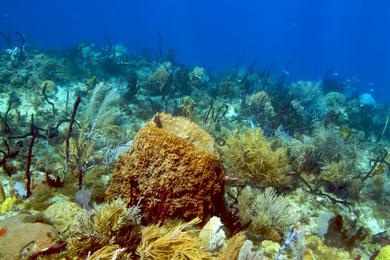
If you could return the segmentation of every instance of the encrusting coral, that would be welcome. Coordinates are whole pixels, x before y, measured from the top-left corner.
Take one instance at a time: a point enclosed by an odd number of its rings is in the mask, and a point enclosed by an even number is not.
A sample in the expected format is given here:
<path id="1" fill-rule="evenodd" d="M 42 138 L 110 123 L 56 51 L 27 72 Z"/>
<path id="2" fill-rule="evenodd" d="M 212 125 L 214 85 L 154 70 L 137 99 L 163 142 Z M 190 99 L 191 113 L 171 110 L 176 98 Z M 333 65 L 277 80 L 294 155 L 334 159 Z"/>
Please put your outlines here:
<path id="1" fill-rule="evenodd" d="M 173 117 L 167 114 L 159 113 L 142 129 L 138 132 L 129 151 L 121 156 L 114 172 L 108 192 L 108 197 L 112 199 L 121 197 L 131 205 L 135 205 L 142 197 L 141 209 L 148 214 L 148 218 L 156 223 L 162 221 L 167 217 L 181 217 L 187 220 L 197 217 L 204 219 L 216 212 L 218 207 L 224 206 L 223 198 L 224 190 L 224 177 L 218 154 L 214 148 L 215 144 L 213 138 L 201 128 L 187 119 L 179 117 Z"/>
<path id="2" fill-rule="evenodd" d="M 227 138 L 226 144 L 223 148 L 223 153 L 224 161 L 230 174 L 248 183 L 253 183 L 257 185 L 271 186 L 278 187 L 283 181 L 285 176 L 284 174 L 288 169 L 288 158 L 286 148 L 282 147 L 276 149 L 272 149 L 271 144 L 264 135 L 261 129 L 255 128 L 257 129 L 249 129 L 242 133 L 235 132 Z"/>
<path id="3" fill-rule="evenodd" d="M 36 219 L 32 215 L 20 214 L 0 221 L 0 230 L 2 230 L 0 237 L 0 259 L 27 259 L 33 253 L 49 247 L 51 246 L 57 238 L 57 233 L 52 226 L 42 223 L 36 222 Z"/>

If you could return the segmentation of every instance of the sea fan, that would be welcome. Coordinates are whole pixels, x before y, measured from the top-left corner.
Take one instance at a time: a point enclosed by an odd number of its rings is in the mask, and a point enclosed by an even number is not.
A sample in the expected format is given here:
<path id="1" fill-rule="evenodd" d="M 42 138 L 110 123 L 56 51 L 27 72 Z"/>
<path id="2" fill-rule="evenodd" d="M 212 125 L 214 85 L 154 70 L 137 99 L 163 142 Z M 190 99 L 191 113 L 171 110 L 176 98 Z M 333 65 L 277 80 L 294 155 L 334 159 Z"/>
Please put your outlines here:
<path id="1" fill-rule="evenodd" d="M 82 119 L 86 124 L 88 128 L 91 132 L 97 132 L 102 135 L 109 135 L 113 134 L 117 135 L 120 131 L 119 125 L 120 115 L 119 103 L 120 95 L 118 91 L 120 86 L 110 84 L 103 82 L 97 84 L 93 90 L 89 100 L 85 107 L 87 108 L 83 112 L 83 117 Z"/>

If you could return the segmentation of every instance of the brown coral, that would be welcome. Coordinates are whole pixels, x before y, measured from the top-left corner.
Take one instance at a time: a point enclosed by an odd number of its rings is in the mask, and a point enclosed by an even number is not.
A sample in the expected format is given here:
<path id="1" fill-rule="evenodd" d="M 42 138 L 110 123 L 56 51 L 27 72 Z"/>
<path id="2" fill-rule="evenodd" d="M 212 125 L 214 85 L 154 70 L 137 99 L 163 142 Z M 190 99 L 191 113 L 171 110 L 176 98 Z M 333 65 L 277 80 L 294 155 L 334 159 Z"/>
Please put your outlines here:
<path id="1" fill-rule="evenodd" d="M 165 217 L 181 217 L 188 220 L 196 217 L 205 218 L 216 212 L 218 207 L 223 206 L 224 180 L 223 173 L 212 137 L 202 129 L 187 119 L 160 113 L 142 129 L 138 133 L 130 150 L 121 157 L 117 165 L 107 194 L 111 199 L 121 197 L 130 204 L 134 205 L 142 198 L 141 206 L 142 210 L 149 213 L 149 218 L 155 222 L 163 221 Z"/>

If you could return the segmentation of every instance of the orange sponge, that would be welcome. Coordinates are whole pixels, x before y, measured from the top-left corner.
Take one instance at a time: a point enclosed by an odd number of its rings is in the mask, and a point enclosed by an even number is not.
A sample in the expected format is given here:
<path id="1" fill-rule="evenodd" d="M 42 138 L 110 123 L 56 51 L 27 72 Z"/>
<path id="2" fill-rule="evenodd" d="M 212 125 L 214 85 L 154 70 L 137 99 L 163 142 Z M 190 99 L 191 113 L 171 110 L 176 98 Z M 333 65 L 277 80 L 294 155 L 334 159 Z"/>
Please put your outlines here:
<path id="1" fill-rule="evenodd" d="M 107 193 L 110 199 L 121 197 L 130 204 L 134 205 L 142 198 L 141 209 L 149 215 L 154 222 L 164 221 L 165 217 L 179 217 L 188 220 L 198 217 L 204 219 L 216 213 L 216 209 L 223 205 L 224 183 L 223 172 L 213 138 L 205 131 L 192 122 L 184 118 L 171 116 L 160 112 L 143 128 L 137 134 L 130 150 L 121 156 L 112 177 L 111 183 Z"/>

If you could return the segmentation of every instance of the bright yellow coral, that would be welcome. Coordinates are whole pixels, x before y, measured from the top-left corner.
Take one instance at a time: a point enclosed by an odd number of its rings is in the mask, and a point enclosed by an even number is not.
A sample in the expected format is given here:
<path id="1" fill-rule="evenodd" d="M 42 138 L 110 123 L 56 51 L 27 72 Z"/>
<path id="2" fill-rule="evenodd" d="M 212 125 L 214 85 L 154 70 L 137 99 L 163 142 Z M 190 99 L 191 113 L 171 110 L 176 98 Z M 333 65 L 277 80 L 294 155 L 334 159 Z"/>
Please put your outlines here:
<path id="1" fill-rule="evenodd" d="M 284 175 L 288 168 L 288 159 L 286 147 L 281 147 L 276 149 L 272 149 L 270 141 L 263 135 L 263 130 L 256 128 L 258 129 L 249 129 L 242 133 L 235 132 L 227 138 L 227 142 L 223 150 L 224 161 L 229 172 L 239 178 L 247 182 L 251 182 L 261 184 L 267 186 L 279 186 L 283 179 Z"/>
<path id="2" fill-rule="evenodd" d="M 1 204 L 0 208 L 0 212 L 1 214 L 5 214 L 9 212 L 15 204 L 15 203 L 17 199 L 15 196 L 11 196 L 13 197 L 9 197 Z"/>
<path id="3" fill-rule="evenodd" d="M 390 245 L 388 245 L 384 247 L 380 250 L 379 254 L 374 258 L 377 260 L 390 260 Z"/>

